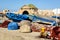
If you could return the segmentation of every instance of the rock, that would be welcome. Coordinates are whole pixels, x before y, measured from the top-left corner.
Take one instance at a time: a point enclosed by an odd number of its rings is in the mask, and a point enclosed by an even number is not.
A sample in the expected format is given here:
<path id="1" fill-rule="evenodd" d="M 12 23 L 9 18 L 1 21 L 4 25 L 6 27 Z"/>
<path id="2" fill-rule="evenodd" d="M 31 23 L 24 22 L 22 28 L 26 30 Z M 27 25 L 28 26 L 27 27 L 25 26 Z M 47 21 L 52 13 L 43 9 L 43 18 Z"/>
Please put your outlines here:
<path id="1" fill-rule="evenodd" d="M 22 25 L 20 28 L 20 32 L 31 32 L 30 26 L 28 25 Z"/>
<path id="2" fill-rule="evenodd" d="M 22 20 L 24 21 L 21 21 L 19 25 L 21 26 L 24 25 L 30 25 L 31 23 L 31 22 L 27 20 Z"/>

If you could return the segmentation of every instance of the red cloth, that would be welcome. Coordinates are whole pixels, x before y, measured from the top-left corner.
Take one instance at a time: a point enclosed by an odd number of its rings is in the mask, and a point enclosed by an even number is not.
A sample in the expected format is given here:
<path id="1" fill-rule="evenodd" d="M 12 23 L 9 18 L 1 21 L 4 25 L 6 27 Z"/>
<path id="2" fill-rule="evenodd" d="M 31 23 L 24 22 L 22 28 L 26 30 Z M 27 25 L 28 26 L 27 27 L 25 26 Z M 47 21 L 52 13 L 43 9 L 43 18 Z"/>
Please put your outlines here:
<path id="1" fill-rule="evenodd" d="M 0 23 L 0 27 L 7 28 L 7 27 L 10 22 L 10 21 L 7 20 L 5 21 L 1 24 Z"/>
<path id="2" fill-rule="evenodd" d="M 54 27 L 51 31 L 51 37 L 55 38 L 55 37 L 59 39 L 57 40 L 60 40 L 60 27 Z"/>

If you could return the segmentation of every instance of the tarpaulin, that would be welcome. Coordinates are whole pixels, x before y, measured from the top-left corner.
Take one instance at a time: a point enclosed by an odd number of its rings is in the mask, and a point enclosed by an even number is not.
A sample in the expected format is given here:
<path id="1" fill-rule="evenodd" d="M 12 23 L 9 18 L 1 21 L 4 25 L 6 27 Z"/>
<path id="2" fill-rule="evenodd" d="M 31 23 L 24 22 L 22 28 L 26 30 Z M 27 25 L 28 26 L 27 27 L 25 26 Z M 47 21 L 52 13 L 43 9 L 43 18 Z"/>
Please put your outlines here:
<path id="1" fill-rule="evenodd" d="M 8 24 L 8 30 L 17 30 L 19 28 L 17 23 L 16 22 L 12 22 Z"/>

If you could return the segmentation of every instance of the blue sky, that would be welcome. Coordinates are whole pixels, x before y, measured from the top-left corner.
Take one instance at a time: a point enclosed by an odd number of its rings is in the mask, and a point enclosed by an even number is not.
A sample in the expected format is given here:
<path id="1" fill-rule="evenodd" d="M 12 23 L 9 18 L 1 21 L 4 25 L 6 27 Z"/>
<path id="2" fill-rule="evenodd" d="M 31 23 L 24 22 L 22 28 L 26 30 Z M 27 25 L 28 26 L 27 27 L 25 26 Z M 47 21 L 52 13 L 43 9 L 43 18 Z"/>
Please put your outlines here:
<path id="1" fill-rule="evenodd" d="M 4 9 L 8 9 L 12 11 L 18 11 L 23 5 L 28 4 L 34 4 L 37 8 L 42 9 L 49 9 L 60 8 L 60 0 L 0 0 L 0 11 L 2 11 Z"/>

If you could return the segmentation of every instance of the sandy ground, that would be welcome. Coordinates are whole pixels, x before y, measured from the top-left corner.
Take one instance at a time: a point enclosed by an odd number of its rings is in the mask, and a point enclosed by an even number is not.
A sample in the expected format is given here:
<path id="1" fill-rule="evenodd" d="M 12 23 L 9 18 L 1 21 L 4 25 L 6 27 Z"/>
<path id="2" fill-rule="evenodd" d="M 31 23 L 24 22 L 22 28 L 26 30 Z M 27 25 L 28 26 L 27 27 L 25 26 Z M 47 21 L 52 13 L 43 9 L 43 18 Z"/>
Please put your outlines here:
<path id="1" fill-rule="evenodd" d="M 51 40 L 49 39 L 45 39 L 37 37 L 41 34 L 39 32 L 35 32 L 27 33 L 21 33 L 20 30 L 15 30 L 11 31 L 13 30 L 9 30 L 6 28 L 0 28 L 0 40 Z"/>

